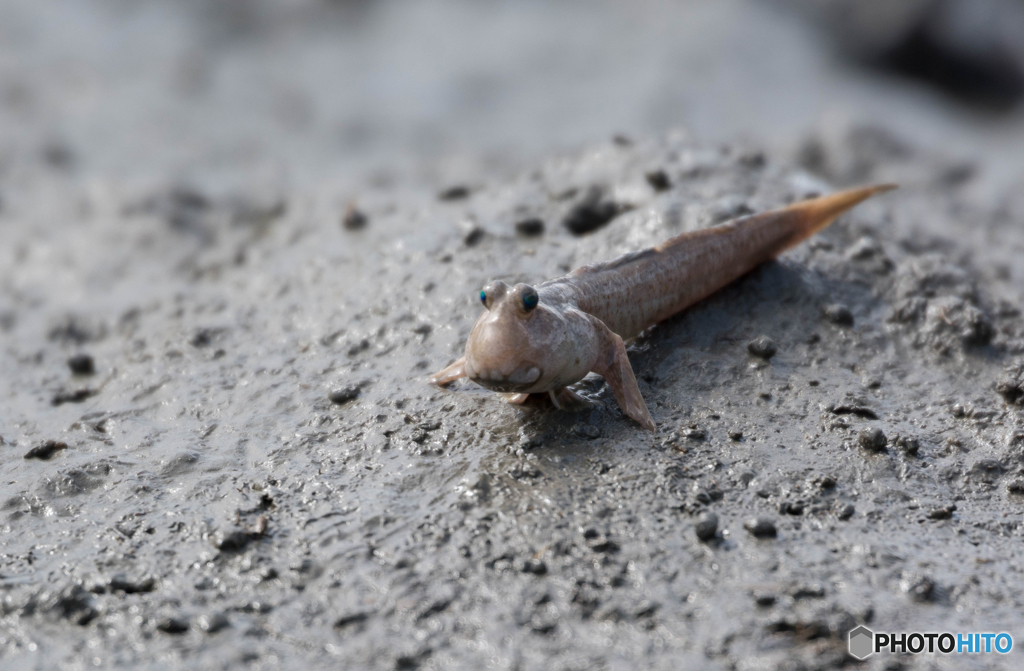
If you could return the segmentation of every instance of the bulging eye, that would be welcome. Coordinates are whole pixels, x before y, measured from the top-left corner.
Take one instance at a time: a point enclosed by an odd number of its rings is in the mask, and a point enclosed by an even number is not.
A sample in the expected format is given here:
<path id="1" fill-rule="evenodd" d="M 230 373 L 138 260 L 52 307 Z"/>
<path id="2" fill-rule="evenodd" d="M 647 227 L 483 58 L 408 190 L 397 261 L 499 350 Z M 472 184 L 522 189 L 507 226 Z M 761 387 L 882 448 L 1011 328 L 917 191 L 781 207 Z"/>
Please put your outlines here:
<path id="1" fill-rule="evenodd" d="M 486 308 L 487 304 L 487 299 L 486 290 L 481 290 L 479 296 L 481 302 Z"/>
<path id="2" fill-rule="evenodd" d="M 539 297 L 537 291 L 532 287 L 527 287 L 521 292 L 523 309 L 528 312 L 536 308 L 539 302 Z"/>

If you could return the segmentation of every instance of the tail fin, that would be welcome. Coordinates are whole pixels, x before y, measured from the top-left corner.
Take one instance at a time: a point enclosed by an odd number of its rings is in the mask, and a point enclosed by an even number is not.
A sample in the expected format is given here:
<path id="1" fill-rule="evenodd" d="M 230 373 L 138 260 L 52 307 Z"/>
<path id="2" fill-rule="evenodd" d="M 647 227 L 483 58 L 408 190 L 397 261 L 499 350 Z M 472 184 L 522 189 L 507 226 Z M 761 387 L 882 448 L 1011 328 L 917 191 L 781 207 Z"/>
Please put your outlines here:
<path id="1" fill-rule="evenodd" d="M 795 246 L 829 225 L 839 216 L 861 202 L 876 194 L 886 192 L 897 188 L 897 184 L 883 184 L 848 190 L 829 195 L 798 202 L 784 208 L 779 212 L 794 215 L 797 220 L 794 232 L 780 252 Z"/>

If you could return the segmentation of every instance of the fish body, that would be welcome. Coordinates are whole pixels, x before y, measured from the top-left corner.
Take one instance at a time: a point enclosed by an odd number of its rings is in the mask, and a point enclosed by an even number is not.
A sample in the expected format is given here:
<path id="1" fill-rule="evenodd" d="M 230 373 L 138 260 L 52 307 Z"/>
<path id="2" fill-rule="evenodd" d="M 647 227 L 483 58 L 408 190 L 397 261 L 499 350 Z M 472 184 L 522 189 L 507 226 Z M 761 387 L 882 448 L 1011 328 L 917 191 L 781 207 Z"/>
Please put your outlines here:
<path id="1" fill-rule="evenodd" d="M 836 217 L 873 195 L 896 188 L 888 184 L 849 190 L 796 203 L 784 208 L 738 218 L 721 225 L 682 234 L 652 248 L 626 254 L 610 261 L 587 266 L 536 286 L 492 282 L 480 292 L 485 308 L 468 338 L 465 355 L 430 379 L 441 386 L 463 377 L 496 391 L 512 394 L 512 402 L 522 402 L 529 394 L 547 393 L 557 405 L 573 396 L 567 387 L 594 371 L 605 378 L 624 412 L 647 429 L 656 428 L 641 395 L 626 354 L 624 341 L 689 307 L 829 225 Z"/>

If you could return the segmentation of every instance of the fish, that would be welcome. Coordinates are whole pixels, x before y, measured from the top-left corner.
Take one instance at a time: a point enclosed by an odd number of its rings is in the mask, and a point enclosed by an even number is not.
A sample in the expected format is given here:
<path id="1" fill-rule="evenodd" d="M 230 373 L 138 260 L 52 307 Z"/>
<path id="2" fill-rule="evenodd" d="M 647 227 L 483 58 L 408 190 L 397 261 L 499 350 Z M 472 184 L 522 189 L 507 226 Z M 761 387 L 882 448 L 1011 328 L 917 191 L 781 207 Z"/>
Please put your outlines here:
<path id="1" fill-rule="evenodd" d="M 432 383 L 442 387 L 464 377 L 481 386 L 506 395 L 510 403 L 524 403 L 531 394 L 546 394 L 557 408 L 576 405 L 585 401 L 569 387 L 593 372 L 603 377 L 623 412 L 645 429 L 656 431 L 656 425 L 639 390 L 625 345 L 648 328 L 688 308 L 823 229 L 842 214 L 870 197 L 896 188 L 896 184 L 878 184 L 800 201 L 779 209 L 740 217 L 716 226 L 681 234 L 656 246 L 626 254 L 609 261 L 581 267 L 568 274 L 533 286 L 523 283 L 511 286 L 499 280 L 487 284 L 478 295 L 485 309 L 476 322 L 466 343 L 465 355 L 429 378 Z"/>

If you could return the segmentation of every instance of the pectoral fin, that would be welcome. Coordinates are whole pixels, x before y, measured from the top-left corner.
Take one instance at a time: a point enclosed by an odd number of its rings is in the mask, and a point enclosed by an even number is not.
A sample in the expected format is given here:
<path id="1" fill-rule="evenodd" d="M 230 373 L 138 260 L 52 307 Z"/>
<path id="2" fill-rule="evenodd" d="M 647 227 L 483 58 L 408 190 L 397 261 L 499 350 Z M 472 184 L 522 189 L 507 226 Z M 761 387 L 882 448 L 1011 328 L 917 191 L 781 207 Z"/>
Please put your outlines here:
<path id="1" fill-rule="evenodd" d="M 602 351 L 592 371 L 604 377 L 612 390 L 621 409 L 630 417 L 647 429 L 653 431 L 657 428 L 643 400 L 630 364 L 622 338 L 610 330 L 606 325 L 595 318 L 594 321 L 598 324 L 602 337 Z"/>
<path id="2" fill-rule="evenodd" d="M 430 377 L 430 382 L 439 386 L 444 386 L 458 379 L 466 376 L 465 367 L 466 360 L 464 355 L 453 363 Z"/>

